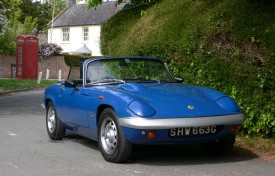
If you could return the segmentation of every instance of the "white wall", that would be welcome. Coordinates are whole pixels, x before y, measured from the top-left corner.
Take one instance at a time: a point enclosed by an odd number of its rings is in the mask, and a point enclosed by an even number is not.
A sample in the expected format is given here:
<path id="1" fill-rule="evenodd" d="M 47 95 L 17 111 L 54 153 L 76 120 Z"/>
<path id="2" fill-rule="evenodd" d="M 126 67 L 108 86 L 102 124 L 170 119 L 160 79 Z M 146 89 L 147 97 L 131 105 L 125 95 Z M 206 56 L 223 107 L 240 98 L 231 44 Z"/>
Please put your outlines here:
<path id="1" fill-rule="evenodd" d="M 92 51 L 92 55 L 95 56 L 100 56 L 102 55 L 100 49 L 100 34 L 101 26 L 99 25 L 94 25 L 90 26 L 84 26 L 89 28 L 89 40 L 87 41 L 83 41 L 82 32 L 82 27 L 69 27 L 70 29 L 70 41 L 66 42 L 62 42 L 62 28 L 53 28 L 52 37 L 52 41 L 51 38 L 51 29 L 48 30 L 48 43 L 55 43 L 62 47 L 63 48 L 63 52 L 68 53 L 72 52 L 80 48 L 85 44 Z"/>

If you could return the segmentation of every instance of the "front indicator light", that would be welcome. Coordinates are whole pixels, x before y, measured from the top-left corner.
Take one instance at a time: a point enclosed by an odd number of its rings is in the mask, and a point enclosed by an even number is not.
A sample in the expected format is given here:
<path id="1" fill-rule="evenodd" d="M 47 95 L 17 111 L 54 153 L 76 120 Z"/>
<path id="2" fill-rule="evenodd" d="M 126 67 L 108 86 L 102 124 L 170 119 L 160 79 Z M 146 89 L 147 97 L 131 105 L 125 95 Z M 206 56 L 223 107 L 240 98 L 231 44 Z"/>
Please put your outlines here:
<path id="1" fill-rule="evenodd" d="M 156 134 L 156 131 L 149 131 L 147 134 L 147 138 L 151 139 L 155 138 Z"/>

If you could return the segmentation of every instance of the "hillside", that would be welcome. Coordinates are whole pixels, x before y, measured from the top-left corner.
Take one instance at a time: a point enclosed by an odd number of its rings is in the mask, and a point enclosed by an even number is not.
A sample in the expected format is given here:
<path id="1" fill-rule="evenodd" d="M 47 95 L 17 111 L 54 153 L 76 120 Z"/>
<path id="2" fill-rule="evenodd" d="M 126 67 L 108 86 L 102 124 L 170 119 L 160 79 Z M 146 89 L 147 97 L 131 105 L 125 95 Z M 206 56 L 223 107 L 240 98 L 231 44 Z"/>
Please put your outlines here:
<path id="1" fill-rule="evenodd" d="M 157 56 L 168 63 L 174 75 L 184 77 L 185 83 L 196 84 L 215 88 L 232 96 L 241 106 L 247 118 L 242 130 L 245 134 L 257 134 L 270 137 L 275 137 L 274 99 L 275 95 L 274 77 L 275 49 L 275 2 L 271 0 L 163 0 L 155 4 L 122 11 L 105 23 L 102 29 L 101 47 L 104 55 L 130 55 Z"/>

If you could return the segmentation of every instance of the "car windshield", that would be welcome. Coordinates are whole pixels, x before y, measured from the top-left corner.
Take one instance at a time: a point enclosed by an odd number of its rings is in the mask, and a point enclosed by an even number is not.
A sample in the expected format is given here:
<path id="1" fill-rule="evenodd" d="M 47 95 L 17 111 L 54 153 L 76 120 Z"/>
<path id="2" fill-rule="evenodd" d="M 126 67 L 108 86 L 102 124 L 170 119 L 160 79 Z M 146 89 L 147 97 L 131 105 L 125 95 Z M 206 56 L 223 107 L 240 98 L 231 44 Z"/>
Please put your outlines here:
<path id="1" fill-rule="evenodd" d="M 138 58 L 140 59 L 135 58 L 131 59 L 132 58 L 122 58 L 120 59 L 106 59 L 96 60 L 89 63 L 87 71 L 87 83 L 93 84 L 102 83 L 110 84 L 111 83 L 137 82 L 174 82 L 173 78 L 162 61 L 154 59 L 146 59 Z"/>

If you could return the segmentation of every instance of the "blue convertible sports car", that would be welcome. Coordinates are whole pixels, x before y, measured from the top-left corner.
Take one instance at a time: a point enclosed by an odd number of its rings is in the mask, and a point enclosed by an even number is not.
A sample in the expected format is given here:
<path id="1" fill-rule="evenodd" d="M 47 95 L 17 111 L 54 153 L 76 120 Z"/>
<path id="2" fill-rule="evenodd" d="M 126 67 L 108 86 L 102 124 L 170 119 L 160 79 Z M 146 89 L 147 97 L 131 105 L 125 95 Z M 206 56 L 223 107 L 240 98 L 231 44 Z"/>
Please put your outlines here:
<path id="1" fill-rule="evenodd" d="M 168 144 L 191 143 L 200 143 L 205 151 L 218 154 L 228 154 L 234 145 L 236 133 L 245 118 L 237 104 L 228 96 L 215 90 L 203 87 L 183 84 L 183 80 L 179 78 L 173 78 L 166 65 L 159 58 L 143 57 L 103 57 L 87 59 L 77 66 L 71 67 L 68 79 L 46 89 L 43 104 L 46 110 L 46 126 L 49 137 L 53 140 L 61 140 L 65 135 L 66 130 L 97 141 L 102 154 L 105 160 L 112 162 L 126 162 L 131 153 L 132 145 L 137 144 Z"/>

